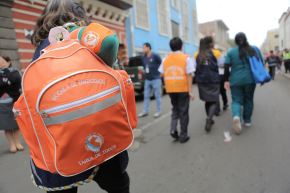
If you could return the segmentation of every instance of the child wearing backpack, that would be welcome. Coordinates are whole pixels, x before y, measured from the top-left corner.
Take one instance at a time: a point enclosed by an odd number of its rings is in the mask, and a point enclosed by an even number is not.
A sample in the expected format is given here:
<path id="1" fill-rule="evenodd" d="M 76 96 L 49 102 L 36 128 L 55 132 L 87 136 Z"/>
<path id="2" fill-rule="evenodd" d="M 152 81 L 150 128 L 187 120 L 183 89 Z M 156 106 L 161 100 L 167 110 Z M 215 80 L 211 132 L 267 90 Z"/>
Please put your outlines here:
<path id="1" fill-rule="evenodd" d="M 102 157 L 102 154 L 108 154 L 119 146 L 113 146 L 106 149 L 100 149 L 106 142 L 106 136 L 95 133 L 88 135 L 87 140 L 80 145 L 86 146 L 86 150 L 78 149 L 61 149 L 62 156 L 59 158 L 55 152 L 54 159 L 58 159 L 59 163 L 55 160 L 47 162 L 49 155 L 45 155 L 60 147 L 62 142 L 57 141 L 57 146 L 47 151 L 49 144 L 42 147 L 40 142 L 47 133 L 37 133 L 37 124 L 41 127 L 36 119 L 34 114 L 30 114 L 31 121 L 37 137 L 31 137 L 27 128 L 23 126 L 22 131 L 25 139 L 31 151 L 31 160 L 32 178 L 35 185 L 40 188 L 48 192 L 73 193 L 77 193 L 77 187 L 93 180 L 103 189 L 109 193 L 129 193 L 129 177 L 126 171 L 128 163 L 128 154 L 126 148 L 110 157 L 106 157 L 99 161 L 100 165 L 96 164 L 81 170 L 81 172 L 71 172 L 67 170 L 76 169 L 68 166 L 73 165 L 73 160 L 68 159 L 67 163 L 63 161 L 68 154 L 77 154 L 77 152 L 93 153 L 93 156 L 88 158 L 75 158 L 83 160 L 77 162 L 79 167 L 81 167 Z M 80 27 L 90 29 L 85 26 L 90 23 L 82 6 L 74 0 L 50 0 L 47 5 L 42 15 L 38 20 L 32 39 L 32 43 L 37 47 L 33 59 L 33 66 L 29 67 L 24 74 L 24 85 L 26 80 L 33 77 L 40 76 L 33 71 L 33 67 L 43 60 L 42 67 L 49 69 L 50 62 L 44 62 L 51 60 L 51 66 L 55 65 L 56 58 L 51 56 L 58 54 L 60 57 L 62 52 L 69 51 L 68 49 L 78 48 L 71 54 L 82 53 L 86 53 L 86 56 L 75 58 L 76 63 L 86 60 L 83 70 L 85 69 L 89 59 L 93 60 L 92 53 L 80 45 L 77 41 L 67 41 L 69 45 L 61 47 L 62 49 L 56 48 L 60 44 L 66 45 L 66 43 L 57 43 L 52 46 L 49 36 L 50 30 L 56 26 L 63 26 L 71 21 Z M 75 106 L 74 111 L 67 112 L 68 108 L 62 115 L 56 114 L 41 114 L 42 119 L 47 128 L 51 127 L 50 131 L 50 135 L 61 132 L 60 136 L 64 138 L 70 134 L 58 126 L 67 121 L 66 125 L 73 127 L 72 118 L 79 119 L 90 110 L 101 111 L 110 106 L 117 105 L 113 100 L 119 100 L 118 106 L 122 104 L 126 106 L 123 97 L 132 94 L 124 92 L 121 88 L 119 92 L 115 88 L 114 92 L 107 93 L 103 93 L 103 98 L 110 97 L 108 100 L 98 101 L 93 105 L 91 100 L 85 107 Z M 46 103 L 39 105 L 46 106 L 67 93 L 67 95 L 73 95 L 72 90 L 77 86 L 86 86 L 89 93 L 95 90 L 93 86 L 97 84 L 101 86 L 109 81 L 105 79 L 99 79 L 91 74 L 91 79 L 86 79 L 67 84 L 67 87 L 61 87 L 52 98 L 48 98 Z M 119 75 L 123 77 L 127 77 L 124 72 L 115 72 L 109 67 L 100 65 L 105 61 L 107 65 L 112 66 L 112 59 L 116 58 L 118 43 L 114 38 L 109 47 L 104 48 L 107 52 L 103 50 L 99 52 L 94 52 L 99 56 L 95 56 L 96 64 L 100 66 L 107 72 Z M 136 121 L 135 102 L 131 100 L 131 111 L 127 113 L 128 121 L 131 129 L 136 126 L 136 123 L 130 123 L 130 116 Z M 27 100 L 28 95 L 25 96 L 25 85 L 23 95 L 15 106 L 15 111 L 17 115 L 17 109 L 25 100 L 27 108 L 32 98 Z M 110 127 L 111 125 L 118 128 L 114 130 L 119 132 L 117 129 L 123 125 L 114 126 L 119 120 L 115 120 L 110 117 L 113 121 L 105 123 Z M 114 139 L 120 141 L 128 139 L 133 140 L 132 136 L 125 135 L 123 130 L 124 138 Z M 66 143 L 78 143 L 78 139 L 73 140 L 79 136 L 74 136 Z M 19 117 L 24 116 L 23 114 L 33 110 L 25 108 L 25 112 L 18 112 Z M 103 121 L 94 115 L 94 122 Z M 23 125 L 23 118 L 18 118 L 17 122 Z M 79 134 L 75 134 L 81 136 L 84 128 L 79 128 Z M 132 85 L 130 86 L 129 82 L 126 88 L 133 89 Z M 113 139 L 121 133 L 114 133 Z M 59 169 L 67 168 L 66 173 Z M 96 41 L 94 46 L 98 46 L 100 42 Z M 83 119 L 89 120 L 91 114 Z M 99 25 L 93 23 L 93 27 L 97 26 L 103 28 Z M 47 97 L 43 94 L 41 100 L 43 100 Z M 36 153 L 41 151 L 41 155 L 34 155 Z M 41 147 L 33 147 L 33 143 L 37 145 Z M 72 62 L 72 68 L 76 66 Z M 77 75 L 69 77 L 73 79 Z M 57 128 L 54 132 L 52 127 Z M 90 51 L 95 51 L 91 47 Z M 67 108 L 67 104 L 62 106 Z M 120 117 L 116 114 L 116 119 Z M 72 146 L 63 146 L 67 148 Z M 46 59 L 44 55 L 48 55 Z M 51 76 L 56 76 L 52 73 Z M 87 97 L 86 100 L 91 99 Z M 75 103 L 81 100 L 73 102 Z M 121 116 L 126 117 L 122 114 Z M 46 164 L 41 163 L 42 161 Z"/>

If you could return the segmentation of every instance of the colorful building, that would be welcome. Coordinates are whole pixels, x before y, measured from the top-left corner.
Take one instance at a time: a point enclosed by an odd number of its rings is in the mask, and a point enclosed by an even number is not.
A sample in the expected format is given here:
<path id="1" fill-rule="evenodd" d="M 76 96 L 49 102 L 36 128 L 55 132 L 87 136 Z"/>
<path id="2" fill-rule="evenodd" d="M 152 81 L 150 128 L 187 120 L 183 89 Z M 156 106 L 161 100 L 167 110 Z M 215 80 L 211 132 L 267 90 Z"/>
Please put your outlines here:
<path id="1" fill-rule="evenodd" d="M 37 20 L 41 15 L 47 3 L 47 0 L 1 0 L 0 3 L 0 55 L 3 55 L 11 57 L 15 65 L 25 68 L 31 61 L 35 48 L 31 45 L 30 39 Z M 80 0 L 80 1 L 88 12 L 88 16 L 94 21 L 96 21 L 114 30 L 117 34 L 121 42 L 125 43 L 127 40 L 125 22 L 129 13 L 128 9 L 132 7 L 132 0 Z"/>
<path id="2" fill-rule="evenodd" d="M 279 29 L 273 29 L 268 31 L 265 39 L 261 47 L 261 49 L 264 54 L 268 54 L 270 51 L 271 50 L 275 51 L 279 51 Z"/>
<path id="3" fill-rule="evenodd" d="M 290 7 L 288 7 L 287 11 L 282 14 L 279 20 L 279 49 L 282 50 L 286 48 L 290 49 Z"/>
<path id="4" fill-rule="evenodd" d="M 225 23 L 221 20 L 213 20 L 215 21 L 211 21 L 199 24 L 199 32 L 205 36 L 210 36 L 214 37 L 215 43 L 216 48 L 226 51 L 230 46 L 228 42 L 229 40 L 229 32 L 228 34 L 229 29 Z"/>
<path id="5" fill-rule="evenodd" d="M 144 43 L 147 42 L 151 43 L 153 51 L 158 53 L 162 56 L 165 56 L 170 51 L 169 42 L 172 37 L 178 36 L 182 38 L 184 42 L 184 51 L 188 54 L 193 55 L 193 54 L 197 48 L 198 42 L 198 28 L 196 4 L 196 0 L 134 0 L 133 7 L 130 11 L 130 17 L 126 21 L 127 37 L 131 37 L 127 40 L 128 46 L 128 52 L 131 57 L 142 53 L 142 48 Z"/>

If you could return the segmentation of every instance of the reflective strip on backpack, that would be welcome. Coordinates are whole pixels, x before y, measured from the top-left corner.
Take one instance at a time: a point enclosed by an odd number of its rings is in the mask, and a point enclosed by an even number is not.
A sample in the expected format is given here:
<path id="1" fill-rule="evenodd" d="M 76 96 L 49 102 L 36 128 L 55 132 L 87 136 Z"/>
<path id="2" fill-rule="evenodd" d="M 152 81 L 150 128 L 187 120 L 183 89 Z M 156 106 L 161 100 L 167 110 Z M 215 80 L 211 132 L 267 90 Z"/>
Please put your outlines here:
<path id="1" fill-rule="evenodd" d="M 101 98 L 114 93 L 115 92 L 120 90 L 120 87 L 118 86 L 112 88 L 96 94 L 73 102 L 66 104 L 55 107 L 48 109 L 42 110 L 42 112 L 46 114 L 57 113 L 63 111 L 68 110 L 72 108 L 77 107 L 81 105 L 83 105 Z"/>
<path id="2" fill-rule="evenodd" d="M 65 113 L 60 115 L 53 116 L 44 118 L 44 122 L 46 126 L 48 126 L 56 124 L 62 124 L 71 121 L 88 116 L 101 111 L 114 105 L 121 101 L 121 94 L 119 93 L 116 95 L 99 102 L 83 108 L 78 109 L 74 111 Z"/>

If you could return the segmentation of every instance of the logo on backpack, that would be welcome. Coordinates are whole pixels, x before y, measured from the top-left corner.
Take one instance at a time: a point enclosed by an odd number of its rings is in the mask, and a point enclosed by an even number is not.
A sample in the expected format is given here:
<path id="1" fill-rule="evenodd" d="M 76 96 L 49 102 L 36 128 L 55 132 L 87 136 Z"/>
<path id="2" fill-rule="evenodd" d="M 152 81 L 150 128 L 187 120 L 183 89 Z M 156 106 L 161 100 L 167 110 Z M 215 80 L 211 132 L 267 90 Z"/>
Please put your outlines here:
<path id="1" fill-rule="evenodd" d="M 102 146 L 104 142 L 103 137 L 100 135 L 94 133 L 90 135 L 89 135 L 86 140 L 86 147 L 88 150 L 93 152 L 96 153 L 100 152 Z"/>
<path id="2" fill-rule="evenodd" d="M 95 47 L 98 43 L 100 38 L 98 34 L 94 32 L 91 31 L 85 35 L 84 40 L 85 45 L 89 47 Z"/>

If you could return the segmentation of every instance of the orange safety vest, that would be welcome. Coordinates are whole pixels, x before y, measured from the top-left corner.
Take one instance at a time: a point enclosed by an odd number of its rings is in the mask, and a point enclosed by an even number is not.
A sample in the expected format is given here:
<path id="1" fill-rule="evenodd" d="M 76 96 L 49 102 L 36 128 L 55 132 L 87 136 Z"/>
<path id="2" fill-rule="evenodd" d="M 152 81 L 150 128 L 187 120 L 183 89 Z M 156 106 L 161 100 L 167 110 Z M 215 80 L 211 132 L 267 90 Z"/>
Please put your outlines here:
<path id="1" fill-rule="evenodd" d="M 165 59 L 163 63 L 164 73 L 164 77 L 166 92 L 168 93 L 172 93 L 189 92 L 188 84 L 188 80 L 186 70 L 187 60 L 188 56 L 181 52 L 177 52 L 179 53 L 170 53 Z"/>

